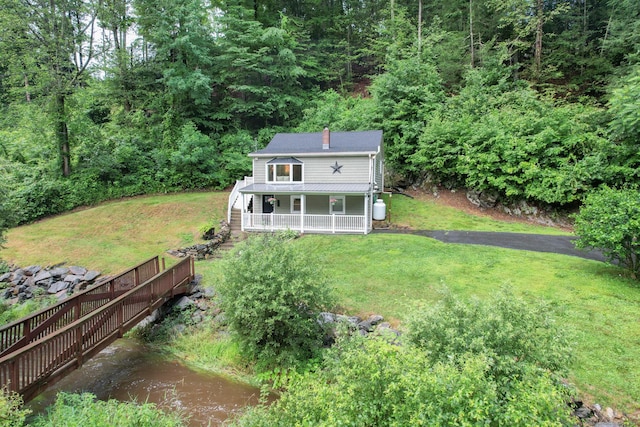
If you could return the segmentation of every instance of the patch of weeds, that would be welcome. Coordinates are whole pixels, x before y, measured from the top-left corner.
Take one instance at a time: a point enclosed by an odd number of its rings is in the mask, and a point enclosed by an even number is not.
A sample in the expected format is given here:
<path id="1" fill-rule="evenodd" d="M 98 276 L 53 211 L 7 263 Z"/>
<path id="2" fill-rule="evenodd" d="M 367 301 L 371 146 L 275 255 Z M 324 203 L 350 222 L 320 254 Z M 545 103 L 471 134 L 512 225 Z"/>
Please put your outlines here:
<path id="1" fill-rule="evenodd" d="M 3 274 L 9 271 L 10 268 L 8 264 L 4 260 L 0 259 L 0 274 Z"/>

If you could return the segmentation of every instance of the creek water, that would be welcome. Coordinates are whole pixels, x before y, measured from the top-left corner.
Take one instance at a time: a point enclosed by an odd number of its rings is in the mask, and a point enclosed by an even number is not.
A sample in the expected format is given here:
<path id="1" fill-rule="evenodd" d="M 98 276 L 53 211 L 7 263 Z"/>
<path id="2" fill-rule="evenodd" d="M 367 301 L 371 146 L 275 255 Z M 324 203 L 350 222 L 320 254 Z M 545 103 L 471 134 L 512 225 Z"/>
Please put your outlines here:
<path id="1" fill-rule="evenodd" d="M 56 394 L 61 391 L 72 393 L 89 392 L 104 400 L 112 398 L 122 401 L 153 402 L 166 411 L 179 411 L 189 417 L 188 426 L 219 426 L 232 414 L 237 413 L 248 405 L 255 405 L 259 402 L 260 389 L 237 383 L 211 373 L 193 371 L 176 362 L 154 353 L 137 340 L 125 338 L 119 340 L 86 362 L 83 366 L 52 386 L 26 406 L 36 413 L 43 413 L 46 407 L 54 402 Z"/>

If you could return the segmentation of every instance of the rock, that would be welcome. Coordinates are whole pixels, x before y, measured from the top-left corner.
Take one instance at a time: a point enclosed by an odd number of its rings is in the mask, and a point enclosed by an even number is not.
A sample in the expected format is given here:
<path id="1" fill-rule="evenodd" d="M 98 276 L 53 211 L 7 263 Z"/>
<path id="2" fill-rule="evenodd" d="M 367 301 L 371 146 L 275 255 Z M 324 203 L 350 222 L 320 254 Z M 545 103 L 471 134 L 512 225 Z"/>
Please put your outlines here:
<path id="1" fill-rule="evenodd" d="M 56 294 L 62 290 L 66 290 L 69 285 L 67 282 L 61 281 L 57 281 L 50 285 L 47 291 L 48 293 L 52 294 Z"/>
<path id="2" fill-rule="evenodd" d="M 370 324 L 374 326 L 379 324 L 380 323 L 384 320 L 384 317 L 380 315 L 371 315 L 367 320 Z"/>
<path id="3" fill-rule="evenodd" d="M 176 309 L 181 311 L 186 309 L 191 306 L 195 305 L 195 302 L 188 297 L 184 296 L 183 296 L 175 303 L 173 307 Z"/>
<path id="4" fill-rule="evenodd" d="M 466 194 L 467 199 L 473 204 L 479 207 L 486 209 L 495 207 L 497 203 L 499 195 L 497 193 L 488 191 L 488 192 L 479 191 L 475 190 L 468 190 Z"/>
<path id="5" fill-rule="evenodd" d="M 73 283 L 73 282 L 77 283 L 82 280 L 83 276 L 77 276 L 73 274 L 69 274 L 64 277 L 63 281 Z"/>
<path id="6" fill-rule="evenodd" d="M 11 273 L 9 272 L 5 273 L 0 275 L 0 282 L 8 282 L 10 277 L 11 277 Z"/>
<path id="7" fill-rule="evenodd" d="M 321 325 L 325 324 L 334 323 L 336 322 L 336 315 L 332 313 L 326 312 L 320 312 L 318 316 L 318 321 Z"/>
<path id="8" fill-rule="evenodd" d="M 100 274 L 100 272 L 93 270 L 88 270 L 84 275 L 82 279 L 82 281 L 86 281 L 89 282 L 95 280 Z"/>
<path id="9" fill-rule="evenodd" d="M 62 290 L 56 293 L 56 295 L 55 295 L 58 301 L 60 301 L 66 298 L 67 298 L 68 294 L 67 290 L 65 289 L 66 290 Z"/>
<path id="10" fill-rule="evenodd" d="M 373 326 L 367 319 L 366 321 L 362 321 L 357 324 L 358 329 L 362 331 L 364 331 L 368 333 L 373 331 Z"/>
<path id="11" fill-rule="evenodd" d="M 610 420 L 612 420 L 615 418 L 615 414 L 612 408 L 608 407 L 605 410 L 606 417 Z"/>
<path id="12" fill-rule="evenodd" d="M 598 422 L 594 424 L 594 427 L 622 427 L 622 425 L 615 422 Z"/>
<path id="13" fill-rule="evenodd" d="M 355 316 L 336 315 L 336 321 L 343 322 L 347 323 L 351 325 L 356 326 L 362 321 L 362 319 L 356 316 Z"/>
<path id="14" fill-rule="evenodd" d="M 49 271 L 50 275 L 53 277 L 61 277 L 69 273 L 69 269 L 65 267 L 57 267 L 50 270 Z"/>
<path id="15" fill-rule="evenodd" d="M 3 293 L 3 298 L 6 299 L 11 299 L 9 298 L 13 297 L 13 288 L 9 287 L 10 288 L 6 288 Z"/>
<path id="16" fill-rule="evenodd" d="M 583 406 L 581 406 L 574 411 L 574 415 L 577 417 L 581 419 L 587 419 L 593 416 L 593 412 L 590 408 Z"/>
<path id="17" fill-rule="evenodd" d="M 24 270 L 25 274 L 29 276 L 34 276 L 40 272 L 42 268 L 38 265 L 31 265 L 33 266 L 26 267 Z"/>
<path id="18" fill-rule="evenodd" d="M 70 266 L 69 268 L 69 272 L 73 275 L 79 276 L 83 276 L 87 273 L 87 269 L 83 267 L 75 266 Z"/>
<path id="19" fill-rule="evenodd" d="M 38 282 L 44 281 L 50 279 L 52 276 L 50 272 L 45 270 L 38 273 L 33 280 L 37 283 Z"/>

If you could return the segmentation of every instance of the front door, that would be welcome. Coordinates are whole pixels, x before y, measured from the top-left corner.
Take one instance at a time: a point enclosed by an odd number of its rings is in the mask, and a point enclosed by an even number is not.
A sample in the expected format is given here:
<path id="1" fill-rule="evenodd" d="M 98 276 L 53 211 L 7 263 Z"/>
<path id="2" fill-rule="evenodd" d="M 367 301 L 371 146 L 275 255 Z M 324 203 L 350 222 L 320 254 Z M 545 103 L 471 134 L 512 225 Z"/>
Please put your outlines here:
<path id="1" fill-rule="evenodd" d="M 271 213 L 274 211 L 274 207 L 272 203 L 268 201 L 270 198 L 274 198 L 274 195 L 264 195 L 262 196 L 263 206 L 263 210 L 262 208 L 263 213 Z"/>

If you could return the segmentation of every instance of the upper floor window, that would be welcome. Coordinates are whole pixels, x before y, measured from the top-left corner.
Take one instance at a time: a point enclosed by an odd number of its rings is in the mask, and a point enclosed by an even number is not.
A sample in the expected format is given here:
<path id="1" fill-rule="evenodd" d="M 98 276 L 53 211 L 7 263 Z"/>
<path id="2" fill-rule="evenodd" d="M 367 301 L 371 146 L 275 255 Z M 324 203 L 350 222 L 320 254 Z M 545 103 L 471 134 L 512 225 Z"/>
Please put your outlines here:
<path id="1" fill-rule="evenodd" d="M 279 158 L 267 162 L 267 182 L 280 182 L 284 183 L 289 182 L 303 182 L 303 174 L 302 170 L 303 166 L 302 162 L 294 158 Z"/>

